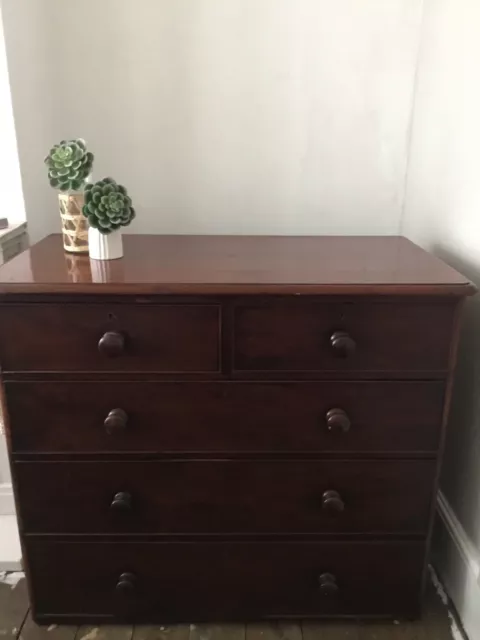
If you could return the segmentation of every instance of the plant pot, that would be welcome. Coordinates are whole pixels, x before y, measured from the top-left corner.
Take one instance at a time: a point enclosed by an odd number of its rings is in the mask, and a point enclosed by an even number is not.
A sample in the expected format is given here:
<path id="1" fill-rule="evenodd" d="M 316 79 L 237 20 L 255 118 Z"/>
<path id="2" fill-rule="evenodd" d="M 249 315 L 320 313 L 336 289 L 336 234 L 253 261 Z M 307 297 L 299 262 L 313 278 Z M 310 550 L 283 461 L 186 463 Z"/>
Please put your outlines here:
<path id="1" fill-rule="evenodd" d="M 71 253 L 88 253 L 88 221 L 82 213 L 82 209 L 84 204 L 84 195 L 80 193 L 69 194 L 59 193 L 58 196 L 60 213 L 62 224 L 62 230 L 64 250 Z"/>
<path id="2" fill-rule="evenodd" d="M 88 233 L 89 254 L 91 259 L 98 260 L 111 260 L 118 259 L 123 257 L 123 249 L 122 234 L 120 229 L 107 234 L 100 233 L 97 229 L 90 227 Z"/>

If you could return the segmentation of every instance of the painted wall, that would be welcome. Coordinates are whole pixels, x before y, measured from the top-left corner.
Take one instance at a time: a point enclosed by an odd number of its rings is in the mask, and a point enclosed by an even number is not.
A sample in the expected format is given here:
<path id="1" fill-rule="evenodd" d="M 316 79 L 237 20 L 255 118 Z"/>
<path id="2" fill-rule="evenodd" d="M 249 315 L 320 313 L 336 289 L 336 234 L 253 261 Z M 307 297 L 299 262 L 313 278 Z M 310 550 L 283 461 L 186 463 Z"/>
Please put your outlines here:
<path id="1" fill-rule="evenodd" d="M 421 13 L 421 0 L 185 0 L 82 0 L 80 12 L 78 2 L 59 0 L 3 0 L 8 6 L 6 31 L 27 206 L 33 239 L 57 227 L 54 198 L 48 190 L 41 161 L 52 140 L 80 135 L 86 138 L 97 155 L 96 176 L 112 175 L 129 186 L 139 212 L 133 231 L 185 233 L 397 233 L 403 200 L 407 146 Z"/>
<path id="2" fill-rule="evenodd" d="M 50 146 L 54 133 L 53 124 L 55 120 L 57 91 L 69 90 L 60 85 L 57 90 L 56 79 L 58 75 L 56 60 L 58 56 L 55 43 L 51 36 L 51 28 L 47 10 L 50 6 L 50 0 L 1 0 L 3 23 L 15 123 L 25 206 L 30 235 L 33 241 L 55 230 L 60 230 L 58 225 L 59 215 L 55 207 L 55 195 L 46 188 L 43 159 Z M 17 161 L 13 154 L 5 161 L 12 163 Z"/>
<path id="3" fill-rule="evenodd" d="M 25 211 L 14 123 L 13 111 L 6 55 L 2 15 L 0 9 L 0 141 L 0 200 L 2 217 L 8 217 L 10 224 L 25 222 Z"/>
<path id="4" fill-rule="evenodd" d="M 480 58 L 480 3 L 476 0 L 426 0 L 413 123 L 404 219 L 402 227 L 403 232 L 459 269 L 480 285 L 480 86 L 478 80 L 478 62 Z M 444 571 L 458 608 L 464 619 L 475 620 L 476 631 L 472 627 L 471 638 L 480 638 L 480 589 L 475 593 L 474 574 L 480 565 L 480 295 L 468 302 L 460 349 L 460 356 L 441 484 L 442 491 L 456 521 L 454 535 L 464 536 L 465 543 L 459 551 L 466 550 L 473 574 L 461 576 L 460 557 L 451 561 L 448 536 L 442 536 L 437 555 L 440 570 Z"/>

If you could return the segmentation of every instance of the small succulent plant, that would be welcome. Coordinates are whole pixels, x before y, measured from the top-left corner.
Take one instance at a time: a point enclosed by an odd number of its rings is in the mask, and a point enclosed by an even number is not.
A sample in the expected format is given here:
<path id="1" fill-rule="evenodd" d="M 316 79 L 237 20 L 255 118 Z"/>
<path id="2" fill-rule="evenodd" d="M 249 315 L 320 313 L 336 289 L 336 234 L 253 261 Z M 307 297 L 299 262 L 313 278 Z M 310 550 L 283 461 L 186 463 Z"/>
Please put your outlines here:
<path id="1" fill-rule="evenodd" d="M 96 228 L 100 232 L 104 234 L 108 234 L 118 229 L 122 226 L 127 226 L 135 218 L 135 212 L 133 207 L 131 198 L 128 196 L 126 188 L 118 184 L 111 178 L 108 177 L 95 183 L 85 185 L 85 203 L 83 209 L 83 213 L 90 223 L 90 226 Z"/>
<path id="2" fill-rule="evenodd" d="M 64 192 L 69 191 L 78 191 L 83 188 L 92 168 L 94 157 L 92 153 L 87 151 L 84 139 L 75 139 L 73 140 L 63 140 L 52 148 L 44 161 L 48 168 L 48 175 L 50 183 L 52 187 Z"/>

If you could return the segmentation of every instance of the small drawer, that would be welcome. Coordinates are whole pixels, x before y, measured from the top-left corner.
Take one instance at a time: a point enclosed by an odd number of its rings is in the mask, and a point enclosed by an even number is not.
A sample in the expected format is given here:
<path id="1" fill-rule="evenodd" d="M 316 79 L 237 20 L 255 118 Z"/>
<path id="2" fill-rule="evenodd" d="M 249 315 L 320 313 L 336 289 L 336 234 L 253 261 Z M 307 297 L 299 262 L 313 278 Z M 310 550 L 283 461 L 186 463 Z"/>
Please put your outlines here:
<path id="1" fill-rule="evenodd" d="M 211 453 L 296 452 L 349 453 L 388 452 L 400 455 L 406 452 L 433 452 L 437 450 L 443 408 L 444 382 L 345 382 L 56 382 L 9 382 L 5 384 L 8 413 L 10 417 L 12 449 L 14 453 L 66 453 L 70 454 L 124 452 L 179 453 L 194 452 Z"/>
<path id="2" fill-rule="evenodd" d="M 291 616 L 410 616 L 418 614 L 421 591 L 425 546 L 423 542 L 165 542 L 54 542 L 29 538 L 25 544 L 32 585 L 35 620 L 66 623 L 70 618 L 78 623 L 87 612 L 89 619 L 138 622 L 178 622 L 255 619 Z"/>
<path id="3" fill-rule="evenodd" d="M 425 534 L 428 528 L 436 461 L 280 461 L 193 461 L 30 462 L 17 462 L 14 466 L 23 529 L 26 533 L 137 534 L 197 534 L 314 533 L 318 534 L 349 533 L 381 534 L 386 533 Z"/>
<path id="4" fill-rule="evenodd" d="M 214 305 L 84 304 L 50 304 L 28 305 L 6 304 L 0 308 L 0 360 L 3 371 L 123 371 L 192 372 L 216 372 L 219 367 L 220 306 Z"/>
<path id="5" fill-rule="evenodd" d="M 396 302 L 362 301 L 341 302 L 277 301 L 268 305 L 247 302 L 236 306 L 234 316 L 234 370 L 239 371 L 291 371 L 302 372 L 317 371 L 350 373 L 444 371 L 448 369 L 455 308 L 453 301 L 400 301 Z"/>

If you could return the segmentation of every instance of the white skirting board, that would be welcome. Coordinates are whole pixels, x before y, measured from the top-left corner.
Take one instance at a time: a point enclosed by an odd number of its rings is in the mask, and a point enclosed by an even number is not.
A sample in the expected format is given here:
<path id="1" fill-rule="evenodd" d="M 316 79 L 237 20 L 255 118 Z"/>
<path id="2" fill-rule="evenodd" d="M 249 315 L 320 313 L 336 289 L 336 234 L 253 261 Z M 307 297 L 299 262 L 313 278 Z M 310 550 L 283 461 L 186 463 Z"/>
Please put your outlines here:
<path id="1" fill-rule="evenodd" d="M 18 571 L 22 569 L 22 557 L 16 519 L 16 515 L 4 515 L 0 517 L 0 571 Z"/>
<path id="2" fill-rule="evenodd" d="M 0 484 L 0 571 L 16 571 L 21 570 L 22 566 L 21 561 L 22 556 L 17 525 L 12 487 L 11 483 Z"/>
<path id="3" fill-rule="evenodd" d="M 13 492 L 11 483 L 0 483 L 0 516 L 5 515 L 11 515 L 15 513 L 15 509 L 14 502 Z"/>
<path id="4" fill-rule="evenodd" d="M 435 524 L 432 548 L 432 562 L 442 581 L 456 609 L 469 640 L 480 640 L 480 554 L 473 545 L 442 492 L 439 492 L 437 504 L 437 515 Z"/>

